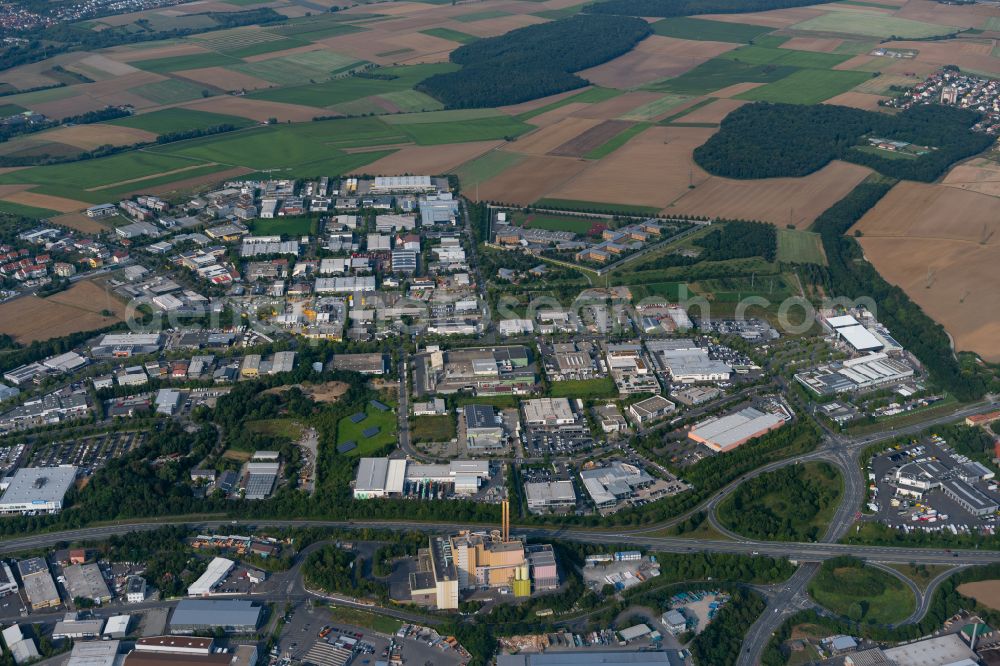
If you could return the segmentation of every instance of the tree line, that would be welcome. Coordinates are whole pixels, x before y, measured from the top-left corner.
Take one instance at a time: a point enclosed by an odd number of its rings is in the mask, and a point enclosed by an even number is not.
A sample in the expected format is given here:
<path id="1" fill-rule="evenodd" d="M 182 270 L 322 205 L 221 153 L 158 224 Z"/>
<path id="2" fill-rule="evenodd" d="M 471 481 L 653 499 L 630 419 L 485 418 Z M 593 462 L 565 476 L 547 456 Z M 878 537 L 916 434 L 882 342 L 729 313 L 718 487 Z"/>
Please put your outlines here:
<path id="1" fill-rule="evenodd" d="M 651 29 L 645 21 L 636 18 L 577 15 L 573 17 L 513 30 L 503 35 L 479 40 L 462 46 L 451 53 L 450 61 L 463 66 L 459 71 L 431 76 L 418 84 L 417 89 L 438 99 L 448 108 L 470 108 L 493 107 L 514 104 L 586 86 L 588 81 L 572 73 L 609 61 L 631 50 L 637 43 L 651 34 Z"/>
<path id="2" fill-rule="evenodd" d="M 929 182 L 935 180 L 954 162 L 985 150 L 993 141 L 993 137 L 969 129 L 980 117 L 979 112 L 936 104 L 914 106 L 895 116 L 841 106 L 780 104 L 760 102 L 743 106 L 729 114 L 721 123 L 719 131 L 693 153 L 695 161 L 708 172 L 720 176 L 741 179 L 806 176 L 838 158 L 866 166 L 892 178 Z M 868 137 L 902 141 L 931 148 L 925 154 L 910 158 L 888 153 L 884 156 L 857 149 Z"/>

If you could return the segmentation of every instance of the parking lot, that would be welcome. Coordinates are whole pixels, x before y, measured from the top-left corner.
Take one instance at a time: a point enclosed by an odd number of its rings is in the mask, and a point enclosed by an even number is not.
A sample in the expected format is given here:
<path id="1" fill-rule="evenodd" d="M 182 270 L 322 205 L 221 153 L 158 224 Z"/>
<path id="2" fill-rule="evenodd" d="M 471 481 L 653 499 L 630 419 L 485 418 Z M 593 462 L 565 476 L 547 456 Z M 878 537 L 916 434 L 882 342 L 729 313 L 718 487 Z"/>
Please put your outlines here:
<path id="1" fill-rule="evenodd" d="M 906 531 L 948 532 L 952 534 L 993 533 L 996 527 L 997 516 L 995 511 L 979 517 L 938 487 L 930 488 L 919 496 L 900 491 L 900 483 L 896 480 L 897 470 L 923 469 L 940 471 L 929 483 L 956 481 L 969 477 L 964 467 L 971 461 L 957 453 L 942 439 L 928 438 L 908 445 L 891 449 L 873 458 L 868 470 L 870 482 L 877 488 L 869 494 L 869 510 L 873 511 L 877 520 L 891 527 Z M 980 479 L 966 483 L 988 500 L 1000 503 L 1000 493 L 997 489 L 996 479 Z"/>
<path id="2" fill-rule="evenodd" d="M 528 427 L 525 432 L 525 452 L 528 457 L 542 457 L 553 454 L 570 454 L 594 447 L 594 441 L 586 424 L 575 424 L 561 427 Z"/>
<path id="3" fill-rule="evenodd" d="M 46 467 L 61 465 L 72 465 L 80 467 L 87 475 L 102 467 L 112 458 L 120 457 L 141 445 L 146 440 L 146 432 L 114 432 L 58 442 L 50 442 L 34 446 L 30 456 L 29 466 Z"/>

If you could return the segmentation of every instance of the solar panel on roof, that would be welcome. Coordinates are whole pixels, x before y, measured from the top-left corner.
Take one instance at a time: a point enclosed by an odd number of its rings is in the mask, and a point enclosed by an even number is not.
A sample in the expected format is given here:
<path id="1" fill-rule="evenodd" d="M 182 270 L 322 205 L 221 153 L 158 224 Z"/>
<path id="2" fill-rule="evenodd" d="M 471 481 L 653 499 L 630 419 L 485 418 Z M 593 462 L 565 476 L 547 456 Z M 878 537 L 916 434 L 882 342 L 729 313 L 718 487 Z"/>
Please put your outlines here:
<path id="1" fill-rule="evenodd" d="M 352 440 L 352 441 L 345 442 L 337 446 L 337 453 L 346 453 L 357 448 L 356 442 Z"/>
<path id="2" fill-rule="evenodd" d="M 380 433 L 380 427 L 374 426 L 376 427 L 371 427 L 364 430 L 362 434 L 366 438 L 370 438 Z"/>
<path id="3" fill-rule="evenodd" d="M 354 424 L 359 423 L 367 418 L 367 414 L 363 412 L 359 412 L 351 416 L 350 419 Z"/>

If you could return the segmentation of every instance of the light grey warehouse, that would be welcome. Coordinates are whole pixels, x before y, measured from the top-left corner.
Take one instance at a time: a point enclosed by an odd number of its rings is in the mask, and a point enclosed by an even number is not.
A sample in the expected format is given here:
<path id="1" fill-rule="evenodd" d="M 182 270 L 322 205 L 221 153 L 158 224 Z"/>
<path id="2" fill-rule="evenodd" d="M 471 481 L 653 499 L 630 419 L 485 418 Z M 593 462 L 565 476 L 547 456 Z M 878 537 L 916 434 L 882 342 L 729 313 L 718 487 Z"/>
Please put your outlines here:
<path id="1" fill-rule="evenodd" d="M 683 666 L 684 662 L 678 651 L 668 650 L 666 651 L 644 651 L 640 652 L 618 651 L 573 651 L 533 654 L 501 655 L 497 656 L 497 666 L 640 666 Z"/>
<path id="2" fill-rule="evenodd" d="M 255 631 L 259 624 L 262 608 L 249 601 L 232 599 L 228 600 L 186 600 L 179 601 L 170 621 L 170 633 L 191 633 L 197 631 L 209 631 L 218 628 L 231 633 L 247 633 Z"/>

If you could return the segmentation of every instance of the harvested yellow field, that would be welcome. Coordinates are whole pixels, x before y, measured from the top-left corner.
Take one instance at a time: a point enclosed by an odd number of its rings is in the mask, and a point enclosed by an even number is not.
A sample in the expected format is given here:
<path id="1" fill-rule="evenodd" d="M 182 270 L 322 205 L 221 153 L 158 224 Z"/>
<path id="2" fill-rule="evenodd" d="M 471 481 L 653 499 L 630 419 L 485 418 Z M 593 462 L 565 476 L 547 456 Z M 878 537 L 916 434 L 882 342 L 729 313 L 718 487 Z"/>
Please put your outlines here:
<path id="1" fill-rule="evenodd" d="M 888 99 L 887 97 L 859 92 L 850 91 L 836 96 L 825 101 L 824 104 L 839 105 L 867 110 L 878 111 L 884 107 L 879 106 L 879 102 Z"/>
<path id="2" fill-rule="evenodd" d="M 903 181 L 892 189 L 854 228 L 863 234 L 859 239 L 866 256 L 888 281 L 902 288 L 926 313 L 944 326 L 951 336 L 957 349 L 976 352 L 988 361 L 1000 361 L 1000 275 L 996 270 L 1000 257 L 1000 223 L 995 214 L 997 203 L 993 197 L 940 184 L 922 184 Z"/>
<path id="3" fill-rule="evenodd" d="M 89 217 L 84 213 L 67 213 L 50 218 L 49 222 L 86 233 L 98 233 L 108 230 L 109 227 L 99 221 Z"/>
<path id="4" fill-rule="evenodd" d="M 91 124 L 57 128 L 42 135 L 45 139 L 74 146 L 83 150 L 90 150 L 103 145 L 129 145 L 137 143 L 155 141 L 157 134 L 140 129 L 100 124 Z"/>
<path id="5" fill-rule="evenodd" d="M 546 197 L 586 201 L 640 205 L 663 208 L 686 193 L 690 182 L 700 184 L 710 177 L 693 162 L 692 151 L 703 143 L 715 132 L 716 128 L 655 126 L 637 135 L 622 147 L 601 160 L 561 187 L 548 193 Z"/>
<path id="6" fill-rule="evenodd" d="M 739 180 L 711 177 L 706 182 L 697 183 L 695 189 L 686 192 L 662 212 L 670 214 L 701 215 L 733 219 L 748 219 L 766 221 L 781 226 L 792 224 L 797 228 L 805 228 L 812 224 L 816 217 L 847 194 L 871 172 L 867 168 L 843 162 L 833 162 L 820 170 L 802 178 L 778 178 L 755 180 Z"/>
<path id="7" fill-rule="evenodd" d="M 336 115 L 329 112 L 323 112 L 315 108 L 278 102 L 237 97 L 226 95 L 197 100 L 181 105 L 185 108 L 237 116 L 251 119 L 260 122 L 265 122 L 270 118 L 277 118 L 279 122 L 303 122 L 310 121 L 319 114 L 328 115 Z"/>
<path id="8" fill-rule="evenodd" d="M 750 13 L 706 15 L 698 17 L 709 20 L 738 23 L 745 23 L 776 28 L 785 28 L 826 13 L 824 9 L 813 7 L 791 8 Z"/>
<path id="9" fill-rule="evenodd" d="M 506 150 L 531 155 L 544 155 L 602 122 L 600 119 L 586 118 L 566 118 L 561 121 L 548 127 L 544 127 L 520 138 L 509 146 Z"/>
<path id="10" fill-rule="evenodd" d="M 0 304 L 0 332 L 8 334 L 23 343 L 63 336 L 76 332 L 99 329 L 123 320 L 126 313 L 126 306 L 103 289 L 89 281 L 81 281 L 66 291 L 45 299 L 29 296 Z M 105 310 L 113 312 L 115 316 L 107 317 L 100 313 Z"/>
<path id="11" fill-rule="evenodd" d="M 216 87 L 228 91 L 249 90 L 272 87 L 272 83 L 244 73 L 220 67 L 209 67 L 196 69 L 179 71 L 175 73 L 177 76 L 194 81 L 198 83 Z"/>
<path id="12" fill-rule="evenodd" d="M 43 194 L 26 191 L 21 191 L 1 196 L 2 200 L 29 206 L 43 208 L 60 212 L 73 212 L 83 210 L 92 205 L 85 202 L 78 201 L 57 196 Z"/>
<path id="13" fill-rule="evenodd" d="M 378 175 L 389 175 L 401 173 L 446 173 L 504 143 L 500 141 L 481 141 L 437 146 L 419 146 L 413 145 L 404 147 L 392 154 L 365 166 L 363 170 L 367 173 Z"/>
<path id="14" fill-rule="evenodd" d="M 687 40 L 657 35 L 653 35 L 645 39 L 629 52 L 604 64 L 578 72 L 579 76 L 597 85 L 618 88 L 631 88 L 655 81 L 680 75 L 721 54 L 736 48 L 739 44 L 716 42 Z"/>
<path id="15" fill-rule="evenodd" d="M 956 589 L 960 594 L 974 599 L 981 604 L 995 610 L 1000 610 L 1000 580 L 988 580 L 962 584 Z"/>
<path id="16" fill-rule="evenodd" d="M 476 190 L 481 200 L 488 200 L 521 205 L 528 205 L 549 194 L 574 177 L 588 166 L 587 162 L 580 159 L 545 156 L 531 156 L 493 178 L 482 183 Z M 475 192 L 470 192 L 469 195 L 475 196 Z"/>
<path id="17" fill-rule="evenodd" d="M 943 184 L 960 189 L 967 190 L 1000 198 L 1000 164 L 984 158 L 976 158 L 953 168 L 943 179 Z"/>

